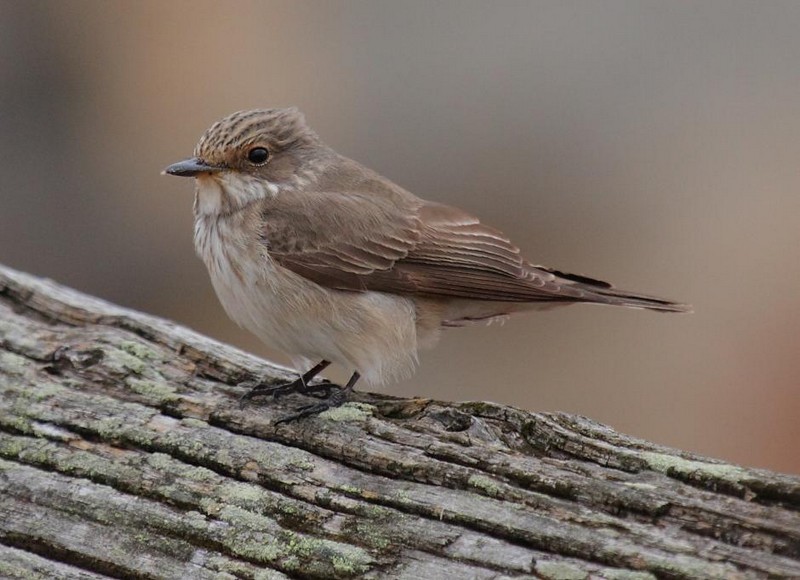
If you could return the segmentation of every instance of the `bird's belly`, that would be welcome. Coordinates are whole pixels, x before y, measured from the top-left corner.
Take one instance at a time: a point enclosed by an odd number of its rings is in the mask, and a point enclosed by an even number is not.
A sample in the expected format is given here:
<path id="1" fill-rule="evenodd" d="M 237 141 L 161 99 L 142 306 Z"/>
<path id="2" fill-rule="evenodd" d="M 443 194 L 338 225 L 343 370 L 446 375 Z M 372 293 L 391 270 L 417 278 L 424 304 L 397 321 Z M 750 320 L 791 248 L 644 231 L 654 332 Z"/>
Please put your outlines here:
<path id="1" fill-rule="evenodd" d="M 278 265 L 263 251 L 255 253 L 236 249 L 236 245 L 215 245 L 218 251 L 200 253 L 207 266 L 215 291 L 226 312 L 236 323 L 252 332 L 269 346 L 296 357 L 328 360 L 360 372 L 366 383 L 380 384 L 410 375 L 416 363 L 417 344 L 414 303 L 409 299 L 379 292 L 347 292 L 327 289 Z"/>

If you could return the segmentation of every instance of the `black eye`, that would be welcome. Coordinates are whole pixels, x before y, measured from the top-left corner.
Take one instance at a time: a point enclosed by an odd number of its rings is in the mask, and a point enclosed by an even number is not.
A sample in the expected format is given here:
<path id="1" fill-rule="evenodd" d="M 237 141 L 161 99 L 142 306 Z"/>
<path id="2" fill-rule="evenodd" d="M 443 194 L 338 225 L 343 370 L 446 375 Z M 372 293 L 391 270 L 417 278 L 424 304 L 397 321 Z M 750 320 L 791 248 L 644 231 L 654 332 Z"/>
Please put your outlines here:
<path id="1" fill-rule="evenodd" d="M 250 162 L 255 165 L 261 165 L 265 163 L 269 157 L 269 153 L 267 149 L 263 147 L 256 147 L 249 150 L 247 154 L 247 157 Z"/>

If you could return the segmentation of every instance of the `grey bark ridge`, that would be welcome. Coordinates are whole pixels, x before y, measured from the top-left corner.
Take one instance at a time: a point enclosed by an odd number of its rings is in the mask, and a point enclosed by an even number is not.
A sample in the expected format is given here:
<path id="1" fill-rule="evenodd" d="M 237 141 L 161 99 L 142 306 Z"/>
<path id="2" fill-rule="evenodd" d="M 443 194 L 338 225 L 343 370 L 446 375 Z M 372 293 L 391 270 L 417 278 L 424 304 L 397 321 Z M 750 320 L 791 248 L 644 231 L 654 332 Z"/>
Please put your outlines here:
<path id="1" fill-rule="evenodd" d="M 555 413 L 532 413 L 487 402 L 445 402 L 358 393 L 357 401 L 309 419 L 275 426 L 275 422 L 308 399 L 290 395 L 267 405 L 239 405 L 239 382 L 261 376 L 280 383 L 295 378 L 291 372 L 161 319 L 125 309 L 0 265 L 0 578 L 202 578 L 333 578 L 506 579 L 800 578 L 800 477 L 746 468 L 634 439 L 584 417 Z"/>

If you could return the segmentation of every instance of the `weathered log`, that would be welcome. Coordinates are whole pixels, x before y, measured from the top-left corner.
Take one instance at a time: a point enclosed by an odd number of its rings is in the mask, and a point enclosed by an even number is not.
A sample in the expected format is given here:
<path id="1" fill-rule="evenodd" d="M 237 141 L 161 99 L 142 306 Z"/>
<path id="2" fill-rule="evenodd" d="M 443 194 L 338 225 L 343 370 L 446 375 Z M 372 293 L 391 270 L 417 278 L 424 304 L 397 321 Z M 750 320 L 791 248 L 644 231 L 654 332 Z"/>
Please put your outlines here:
<path id="1" fill-rule="evenodd" d="M 441 578 L 725 578 L 800 577 L 800 478 L 731 465 L 628 437 L 581 416 L 535 413 L 484 402 L 451 403 L 359 393 L 358 401 L 309 419 L 276 426 L 276 420 L 308 400 L 298 395 L 262 404 L 240 405 L 241 381 L 258 377 L 281 383 L 290 372 L 163 320 L 116 306 L 0 266 L 0 576 L 15 578 Z"/>

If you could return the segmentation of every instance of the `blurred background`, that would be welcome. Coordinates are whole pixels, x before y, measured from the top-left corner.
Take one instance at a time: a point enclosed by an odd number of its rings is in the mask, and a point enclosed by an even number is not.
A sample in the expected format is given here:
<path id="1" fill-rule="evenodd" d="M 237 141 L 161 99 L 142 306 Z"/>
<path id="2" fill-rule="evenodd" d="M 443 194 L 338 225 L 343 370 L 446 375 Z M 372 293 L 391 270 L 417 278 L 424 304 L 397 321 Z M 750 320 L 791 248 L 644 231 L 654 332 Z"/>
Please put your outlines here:
<path id="1" fill-rule="evenodd" d="M 800 3 L 793 1 L 462 1 L 192 2 L 0 1 L 0 261 L 124 305 L 170 318 L 275 361 L 288 362 L 226 319 L 192 245 L 192 182 L 158 175 L 167 164 L 189 156 L 198 138 L 213 121 L 241 108 L 298 105 L 325 142 L 424 197 L 462 207 L 508 233 L 533 261 L 615 282 L 618 286 L 692 303 L 696 313 L 677 316 L 583 305 L 516 318 L 503 325 L 449 331 L 436 351 L 425 353 L 417 377 L 390 388 L 390 393 L 462 400 L 488 399 L 533 410 L 577 412 L 639 437 L 744 464 L 800 473 L 800 76 Z"/>

